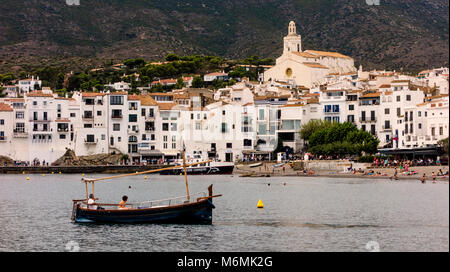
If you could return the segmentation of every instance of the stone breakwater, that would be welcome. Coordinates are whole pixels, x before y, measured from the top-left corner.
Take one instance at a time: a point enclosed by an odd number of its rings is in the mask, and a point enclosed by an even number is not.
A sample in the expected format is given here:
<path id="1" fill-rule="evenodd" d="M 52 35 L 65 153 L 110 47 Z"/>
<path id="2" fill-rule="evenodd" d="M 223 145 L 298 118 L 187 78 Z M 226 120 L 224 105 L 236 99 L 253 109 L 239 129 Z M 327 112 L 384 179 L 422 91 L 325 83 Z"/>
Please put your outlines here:
<path id="1" fill-rule="evenodd" d="M 156 165 L 138 166 L 134 166 L 108 165 L 102 166 L 45 166 L 40 167 L 26 166 L 5 166 L 0 167 L 0 174 L 24 174 L 22 173 L 31 174 L 49 174 L 54 173 L 55 175 L 60 173 L 63 174 L 102 173 L 108 174 L 125 173 L 132 173 L 137 171 L 139 172 L 156 169 L 168 167 L 167 165 Z"/>

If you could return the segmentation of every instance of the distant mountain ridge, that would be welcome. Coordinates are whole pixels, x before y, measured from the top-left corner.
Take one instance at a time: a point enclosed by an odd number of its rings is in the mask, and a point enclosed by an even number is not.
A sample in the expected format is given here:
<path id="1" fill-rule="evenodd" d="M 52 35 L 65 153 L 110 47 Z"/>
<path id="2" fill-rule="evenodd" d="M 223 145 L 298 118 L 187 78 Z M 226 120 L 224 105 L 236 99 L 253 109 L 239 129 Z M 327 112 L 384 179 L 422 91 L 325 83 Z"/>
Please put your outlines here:
<path id="1" fill-rule="evenodd" d="M 231 0 L 225 1 L 201 0 L 80 0 L 80 6 L 68 6 L 65 0 L 2 0 L 0 10 L 0 68 L 22 66 L 42 58 L 49 60 L 74 57 L 103 59 L 121 59 L 142 57 L 148 60 L 160 59 L 169 53 L 186 54 L 209 54 L 232 58 L 243 58 L 253 55 L 276 58 L 282 53 L 282 38 L 287 32 L 287 26 L 290 20 L 296 21 L 298 33 L 302 35 L 304 49 L 335 51 L 353 57 L 357 65 L 362 64 L 364 68 L 417 70 L 434 67 L 448 66 L 449 50 L 449 2 L 440 0 L 424 0 L 380 1 L 380 5 L 367 5 L 374 1 L 358 0 Z"/>

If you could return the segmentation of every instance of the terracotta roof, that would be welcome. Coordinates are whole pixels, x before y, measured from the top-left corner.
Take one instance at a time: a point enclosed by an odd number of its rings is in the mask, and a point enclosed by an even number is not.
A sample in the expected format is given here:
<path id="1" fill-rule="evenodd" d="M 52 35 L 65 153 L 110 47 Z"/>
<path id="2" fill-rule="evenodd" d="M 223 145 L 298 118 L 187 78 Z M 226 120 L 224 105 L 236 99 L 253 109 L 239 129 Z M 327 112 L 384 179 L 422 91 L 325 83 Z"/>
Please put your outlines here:
<path id="1" fill-rule="evenodd" d="M 105 96 L 105 93 L 101 93 L 87 92 L 82 92 L 82 97 L 94 97 L 101 96 Z"/>
<path id="2" fill-rule="evenodd" d="M 140 97 L 137 95 L 128 95 L 128 100 L 140 100 Z"/>
<path id="3" fill-rule="evenodd" d="M 123 91 L 119 91 L 117 92 L 112 92 L 108 94 L 110 95 L 128 95 L 128 92 Z"/>
<path id="4" fill-rule="evenodd" d="M 336 52 L 317 51 L 315 51 L 317 50 L 306 50 L 305 52 L 324 57 L 328 57 L 345 58 L 351 58 L 349 57 L 344 55 Z"/>
<path id="5" fill-rule="evenodd" d="M 211 73 L 204 75 L 207 76 L 226 76 L 229 74 L 218 72 L 214 72 L 216 73 Z"/>
<path id="6" fill-rule="evenodd" d="M 314 63 L 305 62 L 301 63 L 309 67 L 314 68 L 329 69 L 328 67 L 318 63 Z"/>
<path id="7" fill-rule="evenodd" d="M 383 93 L 386 95 L 391 95 L 394 93 L 391 91 L 387 91 Z"/>
<path id="8" fill-rule="evenodd" d="M 140 97 L 141 105 L 144 106 L 158 106 L 158 104 L 151 96 L 147 95 L 141 95 Z"/>
<path id="9" fill-rule="evenodd" d="M 157 104 L 159 108 L 159 110 L 170 110 L 178 105 L 177 103 L 169 102 L 167 103 L 157 103 Z"/>
<path id="10" fill-rule="evenodd" d="M 187 94 L 173 94 L 173 98 L 176 99 L 188 99 L 191 97 Z"/>
<path id="11" fill-rule="evenodd" d="M 173 93 L 151 93 L 148 95 L 153 96 L 173 96 Z"/>
<path id="12" fill-rule="evenodd" d="M 305 94 L 304 97 L 316 97 L 320 96 L 320 93 L 307 93 L 309 94 Z"/>
<path id="13" fill-rule="evenodd" d="M 317 58 L 317 56 L 312 54 L 310 54 L 306 52 L 293 52 L 294 55 L 297 55 L 302 57 L 311 58 Z"/>
<path id="14" fill-rule="evenodd" d="M 391 85 L 389 84 L 384 84 L 379 87 L 380 88 L 391 88 Z"/>
<path id="15" fill-rule="evenodd" d="M 37 91 L 33 91 L 35 92 L 31 92 L 26 95 L 28 97 L 53 97 L 53 94 L 49 94 Z"/>
<path id="16" fill-rule="evenodd" d="M 380 92 L 375 92 L 377 93 L 369 93 L 362 96 L 359 97 L 361 98 L 369 98 L 380 97 Z"/>
<path id="17" fill-rule="evenodd" d="M 0 111 L 13 111 L 13 109 L 8 105 L 4 103 L 0 103 Z"/>
<path id="18" fill-rule="evenodd" d="M 309 99 L 307 100 L 307 104 L 318 104 L 319 103 L 319 99 L 317 98 L 312 98 L 314 99 Z"/>

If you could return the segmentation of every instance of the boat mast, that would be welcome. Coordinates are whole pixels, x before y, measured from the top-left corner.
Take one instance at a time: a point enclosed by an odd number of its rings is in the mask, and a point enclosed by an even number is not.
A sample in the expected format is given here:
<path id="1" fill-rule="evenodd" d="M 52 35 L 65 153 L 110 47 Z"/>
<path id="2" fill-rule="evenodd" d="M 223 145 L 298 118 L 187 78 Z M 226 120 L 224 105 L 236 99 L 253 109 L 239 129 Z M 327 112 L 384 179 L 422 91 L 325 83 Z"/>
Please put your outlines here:
<path id="1" fill-rule="evenodd" d="M 186 188 L 187 200 L 190 201 L 189 189 L 188 186 L 187 171 L 185 155 L 185 147 L 183 143 L 182 157 L 183 155 L 183 164 L 185 180 Z"/>

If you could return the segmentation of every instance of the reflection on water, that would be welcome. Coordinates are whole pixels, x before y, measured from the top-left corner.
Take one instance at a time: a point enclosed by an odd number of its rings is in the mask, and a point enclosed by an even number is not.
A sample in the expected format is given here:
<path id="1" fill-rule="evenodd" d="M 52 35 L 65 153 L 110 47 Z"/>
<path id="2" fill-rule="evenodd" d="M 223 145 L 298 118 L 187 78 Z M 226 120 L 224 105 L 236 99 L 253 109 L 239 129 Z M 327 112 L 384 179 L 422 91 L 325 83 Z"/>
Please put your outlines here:
<path id="1" fill-rule="evenodd" d="M 259 179 L 224 176 L 220 177 L 190 177 L 190 189 L 191 193 L 205 191 L 209 184 L 214 184 L 214 192 L 224 196 L 213 200 L 216 206 L 213 218 L 213 225 L 154 225 L 74 224 L 70 221 L 72 199 L 84 198 L 84 188 L 79 175 L 31 175 L 29 181 L 22 175 L 1 175 L 0 183 L 0 251 L 65 251 L 67 244 L 76 243 L 81 251 L 367 251 L 366 244 L 370 241 L 378 242 L 381 251 L 449 251 L 449 196 L 448 183 L 430 184 L 421 184 L 417 181 L 404 181 L 314 178 L 304 177 Z M 102 202 L 115 203 L 125 194 L 134 202 L 159 199 L 182 195 L 186 192 L 183 177 L 165 177 L 156 175 L 147 180 L 140 176 L 100 183 L 96 186 L 96 195 Z M 259 199 L 263 200 L 265 209 L 257 209 L 256 205 Z"/>

